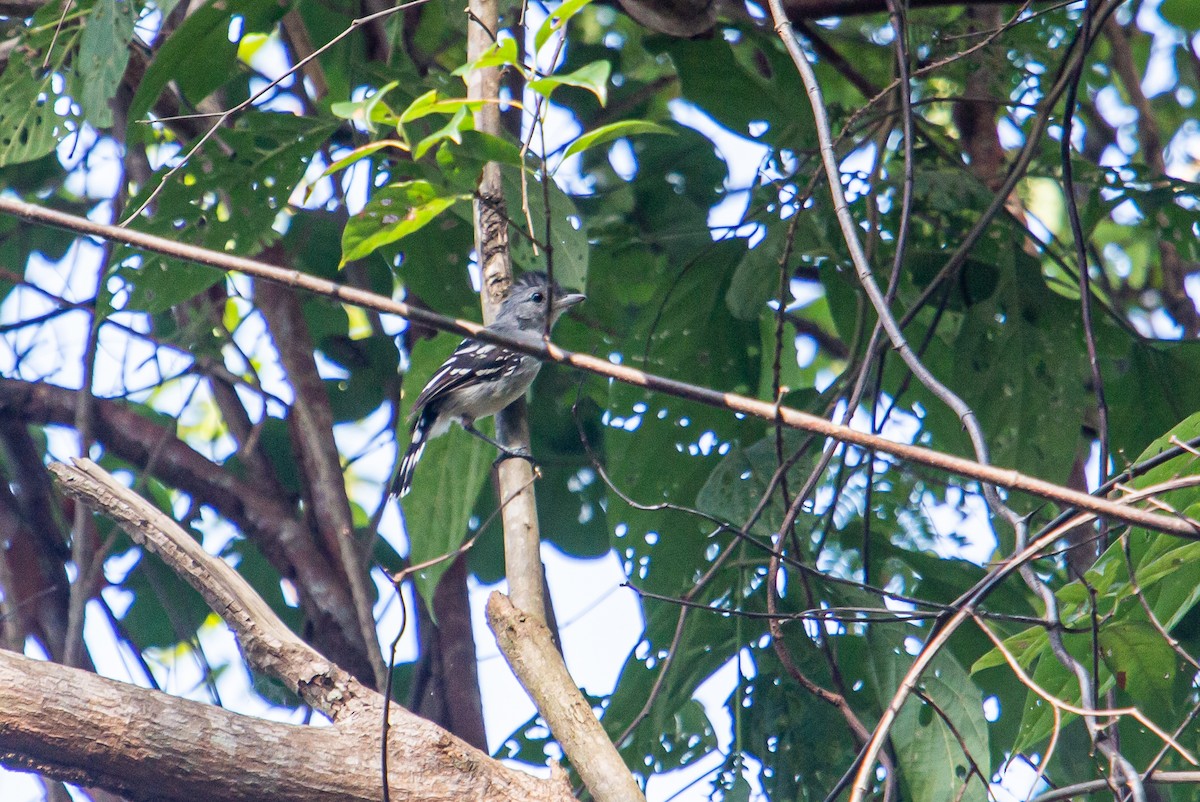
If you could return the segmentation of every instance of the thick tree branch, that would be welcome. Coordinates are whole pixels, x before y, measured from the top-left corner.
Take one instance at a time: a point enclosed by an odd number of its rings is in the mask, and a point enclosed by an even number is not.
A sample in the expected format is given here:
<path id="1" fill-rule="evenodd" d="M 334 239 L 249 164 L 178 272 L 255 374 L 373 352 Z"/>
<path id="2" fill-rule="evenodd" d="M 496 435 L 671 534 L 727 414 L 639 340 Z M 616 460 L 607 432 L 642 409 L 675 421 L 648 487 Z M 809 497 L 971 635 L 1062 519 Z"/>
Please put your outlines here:
<path id="1" fill-rule="evenodd" d="M 487 741 L 478 676 L 478 663 L 472 626 L 468 589 L 466 554 L 460 554 L 441 577 L 433 595 L 432 607 L 437 619 L 436 625 L 421 600 L 417 602 L 419 621 L 418 631 L 422 637 L 420 656 L 411 685 L 411 710 L 443 727 L 474 746 L 486 750 Z"/>
<path id="2" fill-rule="evenodd" d="M 634 802 L 644 799 L 639 788 L 570 675 L 548 629 L 546 584 L 540 554 L 540 533 L 531 465 L 523 460 L 505 460 L 497 468 L 500 497 L 512 499 L 501 507 L 504 537 L 505 571 L 512 600 L 494 593 L 488 608 L 505 607 L 524 619 L 536 637 L 524 643 L 528 649 L 537 644 L 546 646 L 535 656 L 541 682 L 531 686 L 514 656 L 505 653 L 556 738 L 597 802 Z M 481 299 L 485 323 L 493 322 L 513 277 L 500 163 L 489 162 L 484 166 L 474 206 L 475 242 L 483 276 Z M 497 136 L 502 134 L 499 106 L 501 76 L 496 68 L 472 70 L 468 79 L 468 97 L 485 101 L 475 116 L 475 129 Z M 468 61 L 478 58 L 492 43 L 499 28 L 498 0 L 469 0 Z M 496 416 L 498 437 L 507 447 L 529 449 L 530 437 L 527 406 L 522 398 Z M 490 614 L 488 619 L 501 644 L 512 634 L 510 628 L 498 627 Z M 553 269 L 547 253 L 547 271 L 553 280 Z"/>
<path id="3" fill-rule="evenodd" d="M 282 576 L 295 579 L 303 607 L 313 621 L 317 645 L 338 659 L 357 675 L 371 677 L 350 597 L 340 573 L 322 556 L 307 528 L 284 502 L 233 476 L 176 438 L 173 432 L 115 401 L 95 399 L 93 436 L 120 458 L 140 467 L 152 466 L 153 474 L 165 483 L 191 495 L 198 503 L 210 505 L 252 539 Z M 71 425 L 77 391 L 44 384 L 34 384 L 12 379 L 0 379 L 0 416 L 31 423 Z"/>
<path id="4" fill-rule="evenodd" d="M 1070 508 L 1089 511 L 1110 519 L 1192 539 L 1200 538 L 1200 523 L 1180 516 L 1154 513 L 1076 491 L 1017 472 L 926 448 L 892 441 L 837 424 L 806 412 L 743 396 L 677 381 L 592 356 L 565 350 L 551 343 L 496 333 L 474 322 L 447 317 L 362 290 L 243 257 L 230 255 L 88 220 L 7 197 L 0 197 L 0 211 L 32 221 L 126 243 L 138 248 L 226 270 L 231 270 L 297 287 L 358 306 L 404 317 L 421 325 L 495 344 L 631 385 L 766 420 L 877 451 L 958 476 L 1037 496 Z"/>
<path id="5" fill-rule="evenodd" d="M 66 492 L 111 516 L 133 539 L 157 554 L 193 586 L 236 632 L 249 664 L 282 680 L 333 721 L 333 727 L 305 727 L 275 724 L 96 677 L 84 672 L 0 652 L 0 752 L 5 763 L 72 780 L 82 780 L 141 799 L 218 800 L 378 800 L 383 790 L 374 757 L 378 753 L 383 699 L 316 652 L 291 631 L 230 565 L 208 553 L 170 518 L 87 460 L 76 460 L 74 466 L 56 464 L 51 467 Z M 572 798 L 564 782 L 541 780 L 510 769 L 428 722 L 394 705 L 389 785 L 400 798 L 419 800 L 505 799 L 566 801 Z"/>
<path id="6" fill-rule="evenodd" d="M 518 607 L 541 620 L 546 621 L 543 570 L 540 555 L 540 538 L 531 465 L 524 460 L 506 460 L 496 469 L 501 497 L 513 500 L 502 508 L 506 576 L 513 601 Z M 488 161 L 482 171 L 474 204 L 475 244 L 482 272 L 481 301 L 484 323 L 492 323 L 512 280 L 512 267 L 509 245 L 508 222 L 500 164 Z M 499 109 L 500 71 L 497 67 L 472 70 L 468 76 L 468 97 L 484 101 L 475 115 L 475 129 L 496 136 L 503 134 Z M 469 4 L 468 39 L 468 62 L 478 59 L 491 45 L 499 28 L 498 0 L 471 0 Z M 496 416 L 497 436 L 508 448 L 529 450 L 530 438 L 526 405 L 522 398 Z"/>

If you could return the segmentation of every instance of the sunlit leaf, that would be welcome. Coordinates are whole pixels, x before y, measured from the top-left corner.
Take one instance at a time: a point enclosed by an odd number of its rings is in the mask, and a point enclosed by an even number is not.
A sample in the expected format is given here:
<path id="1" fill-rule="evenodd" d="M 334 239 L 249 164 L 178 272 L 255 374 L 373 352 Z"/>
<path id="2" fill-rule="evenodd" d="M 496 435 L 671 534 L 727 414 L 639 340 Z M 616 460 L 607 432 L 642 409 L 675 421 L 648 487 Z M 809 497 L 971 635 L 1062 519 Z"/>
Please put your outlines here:
<path id="1" fill-rule="evenodd" d="M 563 85 L 575 86 L 593 92 L 603 107 L 607 102 L 608 81 L 611 73 L 611 64 L 607 61 L 596 61 L 566 75 L 555 74 L 538 79 L 528 84 L 529 88 L 549 99 L 556 88 Z"/>
<path id="2" fill-rule="evenodd" d="M 535 34 L 534 47 L 534 53 L 539 52 L 552 35 L 564 28 L 579 11 L 591 2 L 591 0 L 565 0 L 546 17 Z"/>
<path id="3" fill-rule="evenodd" d="M 341 264 L 360 259 L 382 246 L 398 240 L 420 229 L 460 200 L 469 200 L 469 195 L 440 195 L 435 187 L 426 180 L 399 182 L 378 190 L 361 212 L 350 220 L 345 229 L 342 239 L 343 254 Z"/>
<path id="4" fill-rule="evenodd" d="M 602 144 L 626 137 L 645 134 L 665 134 L 674 135 L 673 131 L 663 126 L 652 122 L 639 120 L 626 120 L 601 126 L 578 137 L 567 147 L 563 154 L 564 161 L 571 156 Z"/>
<path id="5" fill-rule="evenodd" d="M 510 66 L 520 69 L 523 65 L 521 63 L 516 40 L 506 35 L 495 42 L 475 61 L 456 68 L 451 74 L 457 76 L 464 76 L 475 70 L 491 67 Z"/>
<path id="6" fill-rule="evenodd" d="M 323 177 L 334 174 L 371 155 L 385 148 L 395 148 L 402 151 L 409 151 L 409 146 L 402 141 L 388 139 L 375 141 L 355 149 L 349 154 L 339 159 L 329 166 L 323 173 Z"/>
<path id="7" fill-rule="evenodd" d="M 413 150 L 413 159 L 420 159 L 433 147 L 444 141 L 449 140 L 461 145 L 463 132 L 472 128 L 473 124 L 472 118 L 468 116 L 469 112 L 468 108 L 464 105 L 459 106 L 449 121 L 440 129 L 421 140 Z"/>
<path id="8" fill-rule="evenodd" d="M 387 84 L 363 100 L 351 102 L 339 102 L 331 105 L 330 110 L 337 117 L 355 122 L 367 128 L 368 131 L 374 132 L 376 124 L 393 125 L 398 121 L 397 115 L 383 102 L 385 95 L 399 84 L 394 81 Z"/>

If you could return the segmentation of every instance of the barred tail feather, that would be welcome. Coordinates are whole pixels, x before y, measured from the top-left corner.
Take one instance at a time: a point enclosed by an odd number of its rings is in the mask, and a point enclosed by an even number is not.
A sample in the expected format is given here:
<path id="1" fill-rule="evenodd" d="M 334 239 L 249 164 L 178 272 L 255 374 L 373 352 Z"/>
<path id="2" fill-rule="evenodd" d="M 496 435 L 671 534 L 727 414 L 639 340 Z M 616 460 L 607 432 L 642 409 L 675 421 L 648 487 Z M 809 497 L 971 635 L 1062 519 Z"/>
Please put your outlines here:
<path id="1" fill-rule="evenodd" d="M 412 481 L 417 463 L 420 459 L 427 443 L 429 430 L 433 417 L 422 414 L 417 419 L 412 429 L 409 447 L 402 458 L 398 472 L 391 489 L 391 494 L 401 497 L 405 496 L 410 492 Z"/>

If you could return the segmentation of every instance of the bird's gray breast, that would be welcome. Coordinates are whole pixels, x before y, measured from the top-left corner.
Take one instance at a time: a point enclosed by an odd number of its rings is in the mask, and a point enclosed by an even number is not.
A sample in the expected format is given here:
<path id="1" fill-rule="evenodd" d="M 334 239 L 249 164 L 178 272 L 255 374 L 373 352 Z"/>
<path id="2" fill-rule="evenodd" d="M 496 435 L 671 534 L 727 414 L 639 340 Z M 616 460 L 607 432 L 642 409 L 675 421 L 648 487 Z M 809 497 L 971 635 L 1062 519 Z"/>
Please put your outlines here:
<path id="1" fill-rule="evenodd" d="M 541 367 L 540 360 L 522 354 L 519 359 L 509 359 L 488 369 L 496 372 L 484 376 L 485 371 L 477 371 L 476 380 L 458 389 L 450 403 L 453 408 L 445 410 L 451 415 L 479 419 L 495 414 L 526 393 Z"/>

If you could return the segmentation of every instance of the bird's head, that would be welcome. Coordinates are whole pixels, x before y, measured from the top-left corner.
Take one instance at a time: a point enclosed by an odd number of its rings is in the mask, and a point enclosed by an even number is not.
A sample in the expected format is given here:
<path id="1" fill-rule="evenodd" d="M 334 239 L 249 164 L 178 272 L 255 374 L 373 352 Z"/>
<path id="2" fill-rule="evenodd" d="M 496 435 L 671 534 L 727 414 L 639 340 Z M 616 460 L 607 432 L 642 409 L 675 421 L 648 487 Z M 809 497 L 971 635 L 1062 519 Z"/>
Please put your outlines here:
<path id="1" fill-rule="evenodd" d="M 583 294 L 565 292 L 556 282 L 551 285 L 546 273 L 539 271 L 522 273 L 513 283 L 497 314 L 493 327 L 508 328 L 524 331 L 540 331 L 546 328 L 547 316 L 552 327 L 563 312 L 586 299 Z"/>

